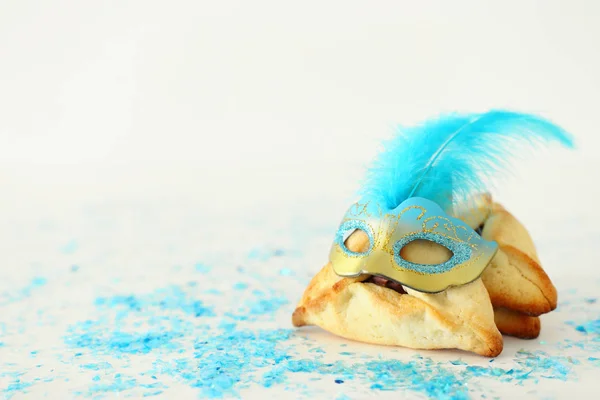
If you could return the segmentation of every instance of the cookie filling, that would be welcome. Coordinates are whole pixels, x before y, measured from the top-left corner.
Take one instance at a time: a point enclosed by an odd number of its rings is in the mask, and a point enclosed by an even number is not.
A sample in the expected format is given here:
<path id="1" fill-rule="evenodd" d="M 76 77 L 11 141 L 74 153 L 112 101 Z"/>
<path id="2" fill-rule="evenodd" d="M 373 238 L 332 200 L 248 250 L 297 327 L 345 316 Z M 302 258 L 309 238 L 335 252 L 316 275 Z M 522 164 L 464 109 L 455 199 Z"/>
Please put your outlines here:
<path id="1" fill-rule="evenodd" d="M 407 294 L 407 293 L 399 283 L 395 282 L 379 276 L 371 276 L 370 278 L 363 282 L 372 283 L 373 283 L 379 286 L 385 287 L 389 289 L 393 290 L 401 294 Z"/>
<path id="2" fill-rule="evenodd" d="M 475 228 L 475 232 L 480 236 L 482 236 L 482 232 L 484 228 L 484 224 L 481 224 L 476 230 Z"/>

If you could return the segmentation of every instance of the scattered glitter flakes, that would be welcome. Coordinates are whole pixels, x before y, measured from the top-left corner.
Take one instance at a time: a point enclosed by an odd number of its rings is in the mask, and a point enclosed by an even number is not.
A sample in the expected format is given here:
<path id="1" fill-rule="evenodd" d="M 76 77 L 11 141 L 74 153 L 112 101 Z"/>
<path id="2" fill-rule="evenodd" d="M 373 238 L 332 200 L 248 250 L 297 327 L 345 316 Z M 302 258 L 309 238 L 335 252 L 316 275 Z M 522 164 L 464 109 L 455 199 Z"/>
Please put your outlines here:
<path id="1" fill-rule="evenodd" d="M 592 320 L 576 326 L 576 330 L 585 334 L 589 334 L 600 335 L 600 319 L 595 319 L 597 320 Z"/>
<path id="2" fill-rule="evenodd" d="M 210 272 L 212 268 L 202 263 L 196 263 L 194 266 L 196 272 L 203 273 L 201 274 L 206 274 Z"/>
<path id="3" fill-rule="evenodd" d="M 196 317 L 205 316 L 211 317 L 216 315 L 211 307 L 205 306 L 202 301 L 195 299 L 180 288 L 176 286 L 171 286 L 163 289 L 159 289 L 152 293 L 145 295 L 114 296 L 109 298 L 97 298 L 94 304 L 99 307 L 116 308 L 120 310 L 118 317 L 122 318 L 131 312 L 152 311 L 156 308 L 162 310 L 181 311 Z"/>
<path id="4" fill-rule="evenodd" d="M 233 285 L 233 289 L 238 290 L 243 290 L 247 289 L 249 285 L 247 283 L 241 282 L 239 282 Z"/>
<path id="5" fill-rule="evenodd" d="M 137 380 L 134 378 L 121 375 L 116 375 L 107 383 L 102 382 L 101 379 L 91 379 L 95 382 L 99 382 L 92 384 L 89 388 L 89 394 L 98 395 L 103 393 L 116 392 L 120 392 L 131 389 L 137 386 L 138 384 Z"/>
<path id="6" fill-rule="evenodd" d="M 178 344 L 174 343 L 174 339 L 182 337 L 180 332 L 159 331 L 155 332 L 132 333 L 119 331 L 115 331 L 110 333 L 104 332 L 104 325 L 91 323 L 81 325 L 71 328 L 71 332 L 66 341 L 69 346 L 80 348 L 87 347 L 100 354 L 116 354 L 120 353 L 137 354 L 144 354 L 158 348 L 173 350 L 178 348 Z"/>
<path id="7" fill-rule="evenodd" d="M 4 392 L 4 394 L 6 398 L 10 398 L 15 394 L 19 392 L 26 392 L 26 389 L 32 386 L 32 383 L 28 382 L 23 382 L 19 379 L 15 379 L 14 381 L 10 383 Z"/>
<path id="8" fill-rule="evenodd" d="M 0 295 L 0 306 L 19 301 L 29 297 L 33 294 L 34 291 L 46 285 L 48 281 L 46 277 L 34 277 L 29 284 L 19 290 L 12 292 L 6 292 Z"/>
<path id="9" fill-rule="evenodd" d="M 597 367 L 600 367 L 600 358 L 596 357 L 588 357 L 587 361 L 593 365 Z"/>
<path id="10" fill-rule="evenodd" d="M 71 240 L 67 243 L 61 248 L 61 252 L 64 254 L 71 254 L 75 253 L 78 249 L 79 245 L 77 241 L 73 239 L 74 240 Z"/>
<path id="11" fill-rule="evenodd" d="M 320 380 L 336 386 L 341 390 L 368 389 L 372 391 L 410 391 L 430 398 L 461 399 L 471 398 L 473 389 L 483 391 L 489 381 L 517 384 L 534 384 L 544 379 L 565 380 L 575 377 L 573 367 L 580 364 L 600 366 L 600 358 L 587 353 L 583 358 L 556 356 L 550 352 L 522 350 L 516 353 L 512 365 L 490 361 L 481 366 L 468 364 L 460 359 L 440 363 L 418 354 L 408 361 L 388 359 L 347 351 L 354 349 L 343 343 L 333 348 L 344 351 L 327 352 L 315 342 L 297 335 L 293 329 L 268 329 L 276 314 L 289 303 L 288 297 L 272 288 L 270 279 L 260 279 L 252 285 L 245 282 L 231 283 L 230 289 L 218 290 L 205 285 L 210 275 L 206 279 L 158 289 L 150 292 L 100 297 L 94 301 L 95 311 L 85 320 L 71 324 L 63 341 L 72 352 L 67 362 L 76 364 L 88 385 L 78 395 L 93 397 L 123 393 L 124 397 L 149 397 L 168 394 L 169 385 L 176 382 L 195 389 L 201 398 L 241 397 L 244 390 L 256 384 L 266 389 L 277 386 L 313 397 L 310 386 L 298 382 Z M 600 336 L 600 321 L 581 319 L 570 323 L 572 334 L 580 336 L 583 340 L 561 341 L 561 345 L 588 349 Z M 21 370 L 3 374 L 9 389 L 0 389 L 0 395 L 9 398 L 16 393 L 24 393 L 33 385 L 54 377 L 26 379 Z M 21 292 L 30 295 L 34 288 L 47 284 L 45 278 L 36 278 Z M 33 357 L 41 358 L 36 349 L 32 348 L 28 354 Z M 280 268 L 279 276 L 293 275 Z M 593 304 L 584 299 L 571 304 Z M 225 301 L 234 293 L 235 301 Z M 199 273 L 210 272 L 202 266 Z M 328 360 L 328 356 L 338 357 L 336 361 Z M 339 399 L 349 398 L 342 394 Z"/>
<path id="12" fill-rule="evenodd" d="M 266 261 L 274 257 L 280 257 L 285 255 L 285 251 L 281 249 L 261 249 L 255 248 L 250 251 L 247 256 L 248 260 Z"/>
<path id="13" fill-rule="evenodd" d="M 259 315 L 270 314 L 274 312 L 284 305 L 288 304 L 290 302 L 284 297 L 276 296 L 272 296 L 268 295 L 262 291 L 255 290 L 253 293 L 256 298 L 246 304 L 249 312 L 254 315 Z"/>
<path id="14" fill-rule="evenodd" d="M 267 366 L 275 365 L 289 357 L 284 350 L 276 349 L 277 345 L 290 337 L 292 330 L 254 331 L 236 328 L 238 321 L 252 322 L 260 318 L 269 321 L 281 306 L 288 303 L 286 298 L 259 290 L 250 291 L 251 297 L 236 308 L 221 314 L 214 327 L 216 313 L 213 307 L 205 304 L 176 285 L 147 294 L 123 295 L 97 298 L 95 302 L 99 314 L 98 318 L 80 322 L 71 326 L 64 341 L 70 348 L 87 349 L 85 353 L 108 360 L 123 360 L 122 356 L 144 358 L 152 363 L 152 369 L 141 374 L 156 379 L 168 376 L 199 390 L 206 397 L 221 397 L 228 394 L 235 394 L 239 389 L 252 382 L 268 386 L 283 382 L 284 375 L 269 374 Z M 158 381 L 151 386 L 141 383 L 134 377 L 128 377 L 118 374 L 118 378 L 112 377 L 90 378 L 95 384 L 89 387 L 89 394 L 105 392 L 118 392 L 132 389 L 141 390 L 144 397 L 161 394 L 167 386 Z M 111 362 L 80 364 L 81 370 L 109 371 L 115 368 Z M 78 351 L 74 357 L 82 356 L 82 352 Z"/>

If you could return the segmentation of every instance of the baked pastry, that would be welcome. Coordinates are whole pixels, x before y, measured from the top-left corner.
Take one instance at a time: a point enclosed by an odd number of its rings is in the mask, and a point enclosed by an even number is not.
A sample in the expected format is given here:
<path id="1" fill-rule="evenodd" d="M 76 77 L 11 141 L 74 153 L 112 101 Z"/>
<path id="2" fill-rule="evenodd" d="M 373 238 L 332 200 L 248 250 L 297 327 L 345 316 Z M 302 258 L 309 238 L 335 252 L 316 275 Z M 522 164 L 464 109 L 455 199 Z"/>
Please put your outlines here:
<path id="1" fill-rule="evenodd" d="M 504 308 L 494 308 L 494 317 L 496 325 L 500 332 L 505 335 L 517 337 L 523 339 L 533 339 L 538 337 L 541 329 L 541 322 L 539 317 L 535 316 L 531 316 Z"/>
<path id="2" fill-rule="evenodd" d="M 332 265 L 328 262 L 311 281 L 293 314 L 292 321 L 294 326 L 315 325 L 340 336 L 363 342 L 386 345 L 395 345 L 419 349 L 435 349 L 454 348 L 474 352 L 491 358 L 501 353 L 503 346 L 502 338 L 494 322 L 494 313 L 486 290 L 481 279 L 434 294 L 422 293 L 400 285 L 365 274 L 355 278 L 342 278 L 334 272 Z M 417 262 L 420 256 L 430 262 L 442 260 L 446 257 L 446 249 L 422 243 L 417 243 L 409 248 L 412 254 L 408 258 Z M 368 237 L 361 231 L 356 231 L 347 240 L 347 246 L 355 251 L 362 250 L 368 245 Z"/>
<path id="3" fill-rule="evenodd" d="M 559 127 L 539 117 L 504 111 L 491 111 L 483 114 L 445 116 L 404 130 L 390 142 L 371 168 L 361 191 L 361 199 L 350 207 L 339 226 L 330 252 L 329 261 L 310 282 L 292 316 L 293 326 L 316 325 L 332 333 L 349 339 L 383 345 L 395 345 L 419 349 L 455 348 L 491 357 L 498 355 L 503 347 L 501 332 L 521 337 L 535 337 L 539 332 L 539 315 L 556 307 L 556 291 L 540 266 L 530 237 L 520 223 L 487 195 L 471 197 L 487 190 L 489 175 L 502 169 L 516 142 L 557 141 L 568 147 L 572 146 L 571 137 Z"/>
<path id="4" fill-rule="evenodd" d="M 471 200 L 468 206 L 458 207 L 456 216 L 474 228 L 484 238 L 498 243 L 498 251 L 482 275 L 482 279 L 489 293 L 490 299 L 496 311 L 496 322 L 499 329 L 503 334 L 524 338 L 536 338 L 542 328 L 538 316 L 553 310 L 557 307 L 557 291 L 550 279 L 541 266 L 533 241 L 525 227 L 501 205 L 492 201 L 491 194 L 482 194 Z"/>

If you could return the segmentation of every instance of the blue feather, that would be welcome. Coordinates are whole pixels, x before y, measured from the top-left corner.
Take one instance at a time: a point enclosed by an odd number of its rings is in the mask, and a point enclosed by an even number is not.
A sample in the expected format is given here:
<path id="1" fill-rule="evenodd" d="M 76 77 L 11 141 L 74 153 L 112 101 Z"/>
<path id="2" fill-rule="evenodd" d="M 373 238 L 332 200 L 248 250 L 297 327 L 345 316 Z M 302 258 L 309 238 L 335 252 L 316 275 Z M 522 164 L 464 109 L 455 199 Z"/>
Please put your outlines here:
<path id="1" fill-rule="evenodd" d="M 479 114 L 448 114 L 411 127 L 401 128 L 396 136 L 384 144 L 384 148 L 367 172 L 366 180 L 361 190 L 363 197 L 374 200 L 390 209 L 394 208 L 409 197 L 422 197 L 437 202 L 444 210 L 452 206 L 452 200 L 461 201 L 475 193 L 489 190 L 492 178 L 509 169 L 511 159 L 520 145 L 534 145 L 557 142 L 568 148 L 574 148 L 572 136 L 560 127 L 547 120 L 537 116 L 509 111 L 494 110 Z"/>

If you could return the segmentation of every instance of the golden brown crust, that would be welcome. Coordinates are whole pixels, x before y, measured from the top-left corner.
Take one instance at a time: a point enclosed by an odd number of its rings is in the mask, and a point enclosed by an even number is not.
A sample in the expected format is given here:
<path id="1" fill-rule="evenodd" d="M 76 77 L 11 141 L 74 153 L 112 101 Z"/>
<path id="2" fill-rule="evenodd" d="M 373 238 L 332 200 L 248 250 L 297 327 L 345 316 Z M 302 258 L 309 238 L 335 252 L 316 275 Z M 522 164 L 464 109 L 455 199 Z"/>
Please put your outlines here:
<path id="1" fill-rule="evenodd" d="M 494 308 L 495 323 L 502 334 L 524 339 L 533 339 L 538 337 L 541 329 L 540 317 L 530 316 L 503 308 Z"/>
<path id="2" fill-rule="evenodd" d="M 349 339 L 376 344 L 397 345 L 420 349 L 456 348 L 492 357 L 502 352 L 503 343 L 501 333 L 521 338 L 534 338 L 539 335 L 541 324 L 538 315 L 551 311 L 556 307 L 557 299 L 556 289 L 542 268 L 532 240 L 527 231 L 519 221 L 488 195 L 478 198 L 477 208 L 459 210 L 457 216 L 474 228 L 484 225 L 482 235 L 485 239 L 496 241 L 499 246 L 498 252 L 480 279 L 466 285 L 452 288 L 437 294 L 427 294 L 404 288 L 408 294 L 400 294 L 388 288 L 365 282 L 368 277 L 342 278 L 335 274 L 331 264 L 327 264 L 312 280 L 292 316 L 294 326 L 317 325 L 330 332 Z M 418 243 L 404 249 L 403 258 L 419 258 L 420 263 L 434 263 L 439 258 L 448 259 L 447 249 Z M 368 244 L 368 237 L 359 231 L 349 237 L 346 245 L 352 249 L 364 249 Z"/>
<path id="3" fill-rule="evenodd" d="M 502 338 L 493 321 L 493 312 L 481 280 L 456 288 L 452 288 L 440 294 L 422 294 L 408 290 L 412 294 L 400 294 L 390 289 L 372 284 L 350 279 L 341 279 L 317 296 L 305 296 L 311 298 L 308 302 L 299 304 L 292 316 L 293 326 L 316 325 L 330 332 L 346 338 L 363 342 L 386 345 L 396 345 L 419 349 L 435 349 L 456 348 L 477 353 L 484 356 L 495 357 L 502 351 L 503 343 Z M 327 264 L 317 276 L 330 276 L 331 264 Z"/>
<path id="4" fill-rule="evenodd" d="M 503 349 L 502 337 L 494 322 L 493 310 L 486 290 L 480 278 L 469 284 L 447 290 L 437 294 L 425 294 L 405 288 L 408 294 L 401 294 L 393 290 L 365 282 L 367 275 L 355 278 L 339 278 L 329 262 L 311 281 L 292 316 L 293 326 L 316 325 L 330 332 L 349 339 L 376 344 L 401 346 L 420 349 L 456 348 L 491 357 L 498 355 Z M 445 248 L 423 246 L 421 252 L 415 246 L 408 255 L 410 259 L 426 259 L 434 262 L 439 258 L 447 257 Z M 352 250 L 364 248 L 369 239 L 358 230 L 347 240 L 346 245 Z"/>
<path id="5" fill-rule="evenodd" d="M 490 216 L 485 223 L 482 235 L 485 239 L 497 241 L 499 247 L 499 251 L 481 276 L 487 288 L 493 305 L 499 308 L 507 308 L 518 312 L 536 316 L 555 310 L 557 303 L 557 291 L 546 273 L 541 266 L 532 240 L 524 226 L 513 216 L 500 205 L 494 204 Z"/>

